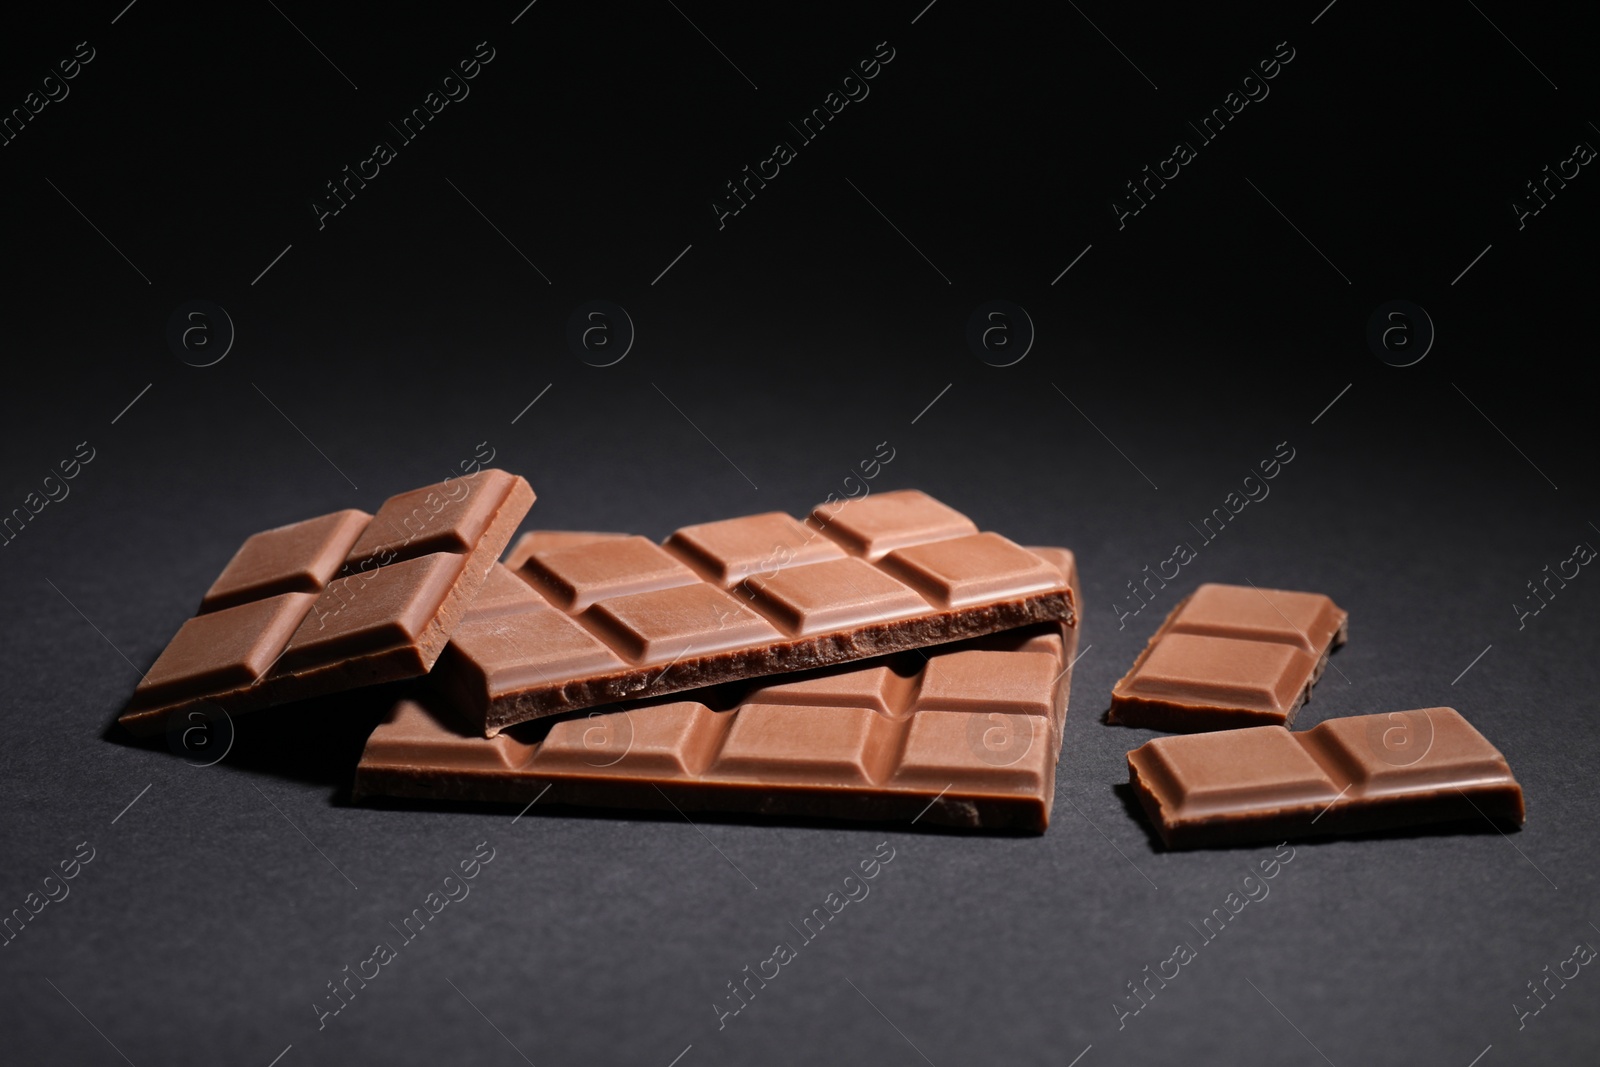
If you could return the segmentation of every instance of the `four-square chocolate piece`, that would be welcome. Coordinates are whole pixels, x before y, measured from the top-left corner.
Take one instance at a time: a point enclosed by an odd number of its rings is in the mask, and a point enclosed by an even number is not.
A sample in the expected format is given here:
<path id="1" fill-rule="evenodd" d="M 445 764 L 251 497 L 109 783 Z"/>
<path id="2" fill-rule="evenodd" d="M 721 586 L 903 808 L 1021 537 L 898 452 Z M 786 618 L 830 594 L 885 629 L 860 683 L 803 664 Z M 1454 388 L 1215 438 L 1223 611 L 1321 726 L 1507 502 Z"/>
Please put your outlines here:
<path id="1" fill-rule="evenodd" d="M 198 614 L 184 624 L 138 685 L 120 722 L 136 734 L 150 734 L 215 707 L 231 714 L 369 684 L 424 675 L 431 669 L 501 552 L 533 502 L 534 494 L 524 479 L 493 469 L 393 496 L 373 516 L 351 509 L 256 534 L 245 542 L 202 600 Z"/>

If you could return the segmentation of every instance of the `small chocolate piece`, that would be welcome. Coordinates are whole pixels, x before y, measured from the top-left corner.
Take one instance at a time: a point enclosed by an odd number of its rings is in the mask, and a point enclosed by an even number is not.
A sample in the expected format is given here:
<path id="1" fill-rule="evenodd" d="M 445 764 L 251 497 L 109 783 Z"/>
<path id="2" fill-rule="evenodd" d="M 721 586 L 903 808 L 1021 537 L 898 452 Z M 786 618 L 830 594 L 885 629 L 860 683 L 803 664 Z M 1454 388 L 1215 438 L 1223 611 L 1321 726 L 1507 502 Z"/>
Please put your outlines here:
<path id="1" fill-rule="evenodd" d="M 1128 672 L 1114 687 L 1107 722 L 1183 733 L 1265 724 L 1289 725 L 1325 668 L 1332 650 L 1346 642 L 1348 615 L 1324 595 L 1206 583 L 1175 607 Z"/>
<path id="2" fill-rule="evenodd" d="M 351 509 L 256 534 L 245 542 L 202 600 L 199 613 L 183 625 L 138 686 L 119 722 L 138 735 L 159 732 L 174 717 L 209 704 L 234 713 L 369 684 L 427 674 L 533 501 L 534 495 L 525 480 L 496 469 L 392 496 L 374 516 Z"/>
<path id="3" fill-rule="evenodd" d="M 1231 844 L 1328 834 L 1345 834 L 1446 821 L 1486 819 L 1498 824 L 1521 825 L 1524 815 L 1522 792 L 1502 755 L 1455 709 L 1444 707 L 1333 719 L 1298 734 L 1275 725 L 1155 739 L 1128 754 L 1131 785 L 1168 848 Z"/>
<path id="4" fill-rule="evenodd" d="M 980 533 L 968 518 L 918 491 L 897 491 L 816 509 L 805 524 L 777 512 L 685 527 L 658 546 L 644 538 L 610 534 L 526 534 L 507 558 L 531 590 L 522 609 L 462 626 L 435 672 L 435 680 L 464 715 L 487 736 L 517 722 L 625 699 L 645 698 L 747 678 L 836 664 L 1044 621 L 1075 621 L 1070 583 L 1054 563 L 993 533 Z"/>
<path id="5" fill-rule="evenodd" d="M 356 797 L 385 796 L 526 804 L 531 801 L 612 807 L 891 821 L 1043 831 L 1048 822 L 1078 634 L 1073 626 L 1047 622 L 930 649 L 645 702 L 511 727 L 488 738 L 457 728 L 447 698 L 435 692 L 402 701 L 369 738 L 353 784 Z M 509 660 L 486 668 L 514 672 L 530 670 L 513 648 L 549 636 L 536 629 L 561 615 L 552 609 L 504 614 L 499 598 L 535 597 L 503 568 L 492 578 L 468 622 L 486 635 L 501 626 Z M 1076 568 L 1070 551 L 1040 548 L 1031 553 L 1053 567 L 1076 596 Z M 563 645 L 563 656 L 581 656 L 581 651 Z"/>

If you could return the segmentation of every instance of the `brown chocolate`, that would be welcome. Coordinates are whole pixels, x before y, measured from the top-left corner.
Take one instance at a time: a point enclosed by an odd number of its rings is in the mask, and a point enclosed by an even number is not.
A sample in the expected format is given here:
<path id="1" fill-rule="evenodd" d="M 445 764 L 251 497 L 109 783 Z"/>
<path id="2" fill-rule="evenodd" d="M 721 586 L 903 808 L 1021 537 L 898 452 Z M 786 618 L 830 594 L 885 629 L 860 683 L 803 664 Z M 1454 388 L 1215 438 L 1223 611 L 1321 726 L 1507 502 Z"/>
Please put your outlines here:
<path id="1" fill-rule="evenodd" d="M 418 676 L 429 672 L 535 497 L 525 480 L 499 470 L 487 470 L 391 497 L 374 516 L 351 509 L 259 533 L 246 540 L 203 599 L 198 614 L 184 624 L 138 685 L 120 722 L 137 734 L 156 733 L 195 710 L 212 706 L 234 713 L 368 684 Z"/>
<path id="2" fill-rule="evenodd" d="M 1265 724 L 1289 725 L 1326 667 L 1331 651 L 1346 641 L 1348 615 L 1325 595 L 1206 583 L 1175 607 L 1125 676 L 1115 685 L 1107 721 L 1124 725 L 1183 732 L 1233 728 Z"/>
<path id="3" fill-rule="evenodd" d="M 994 533 L 980 533 L 970 519 L 918 491 L 897 491 L 817 508 L 805 524 L 777 511 L 683 528 L 659 545 L 639 536 L 528 534 L 508 556 L 528 588 L 521 607 L 462 625 L 433 676 L 455 706 L 488 737 L 516 722 L 625 699 L 644 698 L 758 676 L 815 668 L 1045 621 L 1075 622 L 1074 604 L 1067 578 L 1054 563 Z"/>
<path id="4" fill-rule="evenodd" d="M 454 725 L 454 712 L 437 692 L 402 701 L 370 737 L 356 774 L 354 795 L 528 804 L 532 801 L 612 807 L 891 821 L 1043 831 L 1047 824 L 1078 635 L 1073 626 L 1048 623 L 857 663 L 630 704 L 626 708 L 526 723 L 485 738 Z M 501 612 L 500 594 L 514 594 L 516 580 L 503 568 L 488 582 L 473 619 L 517 620 Z M 1063 549 L 1033 549 L 1076 592 L 1074 557 Z"/>
<path id="5" fill-rule="evenodd" d="M 1293 837 L 1354 833 L 1447 821 L 1487 819 L 1495 824 L 1520 825 L 1524 817 L 1522 792 L 1503 756 L 1455 709 L 1443 707 L 1332 719 L 1301 733 L 1271 726 L 1154 739 L 1128 754 L 1131 785 L 1163 840 L 1171 848 L 1277 840 Z"/>

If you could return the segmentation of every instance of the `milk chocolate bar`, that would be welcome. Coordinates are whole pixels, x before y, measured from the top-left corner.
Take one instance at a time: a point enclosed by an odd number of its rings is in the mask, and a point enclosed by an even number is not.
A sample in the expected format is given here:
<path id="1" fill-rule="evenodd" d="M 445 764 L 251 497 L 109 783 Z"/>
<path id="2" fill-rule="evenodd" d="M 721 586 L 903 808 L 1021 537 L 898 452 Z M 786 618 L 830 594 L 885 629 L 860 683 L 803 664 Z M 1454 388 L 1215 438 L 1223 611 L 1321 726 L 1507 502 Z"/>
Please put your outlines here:
<path id="1" fill-rule="evenodd" d="M 1237 728 L 1265 724 L 1289 725 L 1326 667 L 1330 653 L 1347 639 L 1348 615 L 1325 595 L 1235 585 L 1203 584 L 1172 611 L 1126 675 L 1114 686 L 1107 722 L 1179 732 Z"/>
<path id="2" fill-rule="evenodd" d="M 491 468 L 393 496 L 373 515 L 349 509 L 260 533 L 248 538 L 137 687 L 120 722 L 136 734 L 150 734 L 213 708 L 235 713 L 365 685 L 427 674 L 535 498 L 525 479 Z"/>
<path id="3" fill-rule="evenodd" d="M 924 651 L 909 651 L 854 664 L 741 683 L 576 715 L 524 723 L 486 738 L 457 725 L 444 695 L 432 691 L 402 701 L 370 737 L 356 773 L 354 795 L 526 804 L 532 801 L 609 807 L 926 823 L 988 829 L 1046 829 L 1078 635 L 1074 626 L 1046 622 Z M 1073 556 L 1063 549 L 1035 549 L 1075 591 L 1077 584 Z M 514 580 L 506 571 L 480 598 L 475 609 L 491 619 Z"/>
<path id="4" fill-rule="evenodd" d="M 740 679 L 821 667 L 1046 621 L 1076 622 L 1073 595 L 1059 565 L 994 533 L 979 532 L 970 519 L 919 491 L 896 491 L 816 508 L 804 524 L 779 511 L 686 527 L 658 545 L 643 537 L 538 533 L 522 539 L 507 558 L 524 588 L 501 585 L 496 614 L 463 624 L 440 662 L 434 677 L 454 706 L 488 737 L 516 722 L 626 699 L 641 699 Z"/>
<path id="5" fill-rule="evenodd" d="M 1516 826 L 1524 819 L 1523 795 L 1504 757 L 1456 709 L 1443 707 L 1331 719 L 1304 733 L 1268 726 L 1153 739 L 1127 755 L 1131 785 L 1165 844 L 1171 848 L 1281 840 L 1291 837 L 1353 833 L 1448 821 L 1473 820 Z"/>

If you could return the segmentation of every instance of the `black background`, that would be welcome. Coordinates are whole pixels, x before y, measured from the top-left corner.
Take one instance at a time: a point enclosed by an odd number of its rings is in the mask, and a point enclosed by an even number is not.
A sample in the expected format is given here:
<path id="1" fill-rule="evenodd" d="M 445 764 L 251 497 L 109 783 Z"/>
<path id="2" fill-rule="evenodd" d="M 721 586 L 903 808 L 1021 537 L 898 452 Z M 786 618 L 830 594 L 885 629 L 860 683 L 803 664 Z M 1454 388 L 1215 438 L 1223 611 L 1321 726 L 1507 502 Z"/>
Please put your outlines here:
<path id="1" fill-rule="evenodd" d="M 0 1027 L 7 1062 L 120 1063 L 630 1063 L 860 1062 L 1454 1064 L 1593 1062 L 1600 978 L 1586 968 L 1519 1032 L 1514 999 L 1596 930 L 1595 596 L 1586 570 L 1519 629 L 1527 585 L 1599 535 L 1592 462 L 1593 177 L 1587 167 L 1520 230 L 1511 201 L 1598 131 L 1591 28 L 1567 7 L 1452 2 L 1410 12 L 1346 2 L 1180 10 L 1099 4 L 1041 12 L 955 3 L 756 8 L 698 3 L 318 9 L 287 1 L 197 8 L 112 0 L 6 24 L 0 103 L 9 112 L 85 39 L 96 56 L 1 154 L 7 514 L 85 440 L 96 458 L 0 552 L 6 744 L 0 751 L 0 907 L 9 912 L 84 840 L 96 858 L 0 955 Z M 1052 829 L 1040 839 L 617 816 L 351 807 L 348 778 L 382 696 L 346 697 L 244 723 L 227 760 L 205 769 L 105 730 L 139 677 L 248 533 L 440 479 L 486 446 L 540 494 L 528 525 L 666 534 L 682 523 L 819 502 L 887 441 L 896 452 L 873 489 L 919 486 L 1019 541 L 1078 551 L 1087 608 Z M 1326 591 L 1352 613 L 1351 637 L 1299 721 L 1448 703 L 1504 751 L 1527 792 L 1527 827 L 1305 844 L 1256 902 L 1120 1032 L 1112 1000 L 1227 895 L 1268 848 L 1163 854 L 1121 794 L 1125 752 L 1152 735 L 1100 724 L 1109 689 L 1177 596 L 1205 579 Z M 497 850 L 471 891 L 320 1032 L 310 1005 L 482 840 Z M 875 885 L 721 1032 L 710 1005 L 883 840 L 897 851 Z M 324 229 L 309 205 L 482 40 L 494 61 Z M 710 202 L 885 40 L 895 58 L 795 161 L 720 229 Z M 1110 202 L 1285 40 L 1294 60 L 1122 230 Z M 1119 625 L 1118 598 L 1285 440 L 1296 458 L 1149 608 Z M 1391 367 L 1365 344 L 1368 315 L 1395 298 L 1426 307 L 1438 339 L 1420 364 Z M 967 347 L 968 315 L 992 298 L 1025 306 L 1038 335 L 1022 362 L 995 368 Z M 626 307 L 638 337 L 621 363 L 591 367 L 565 341 L 569 314 L 592 298 Z M 238 335 L 221 363 L 189 367 L 165 340 L 173 310 L 195 298 L 225 307 Z"/>

